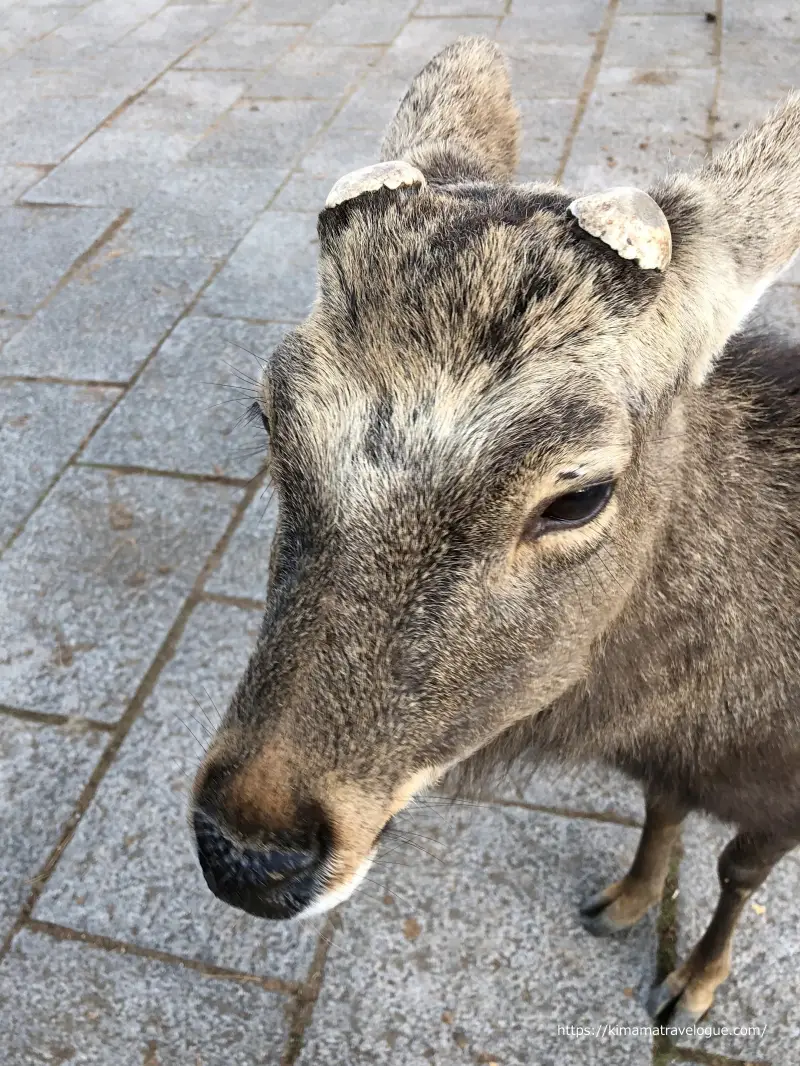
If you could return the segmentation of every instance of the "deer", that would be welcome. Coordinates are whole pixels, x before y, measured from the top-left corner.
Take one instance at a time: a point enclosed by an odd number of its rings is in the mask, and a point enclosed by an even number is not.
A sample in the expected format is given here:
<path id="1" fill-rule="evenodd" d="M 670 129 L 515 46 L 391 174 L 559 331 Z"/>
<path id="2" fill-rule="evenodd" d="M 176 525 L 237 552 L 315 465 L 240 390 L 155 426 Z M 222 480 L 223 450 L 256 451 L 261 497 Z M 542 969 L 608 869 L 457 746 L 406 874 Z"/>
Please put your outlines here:
<path id="1" fill-rule="evenodd" d="M 800 837 L 800 350 L 781 339 L 743 328 L 757 301 L 800 250 L 800 94 L 791 95 L 756 127 L 690 173 L 672 173 L 646 190 L 624 187 L 573 197 L 556 184 L 514 183 L 520 129 L 505 59 L 493 41 L 466 37 L 443 49 L 414 78 L 385 136 L 380 161 L 337 180 L 318 219 L 318 289 L 307 320 L 290 331 L 265 363 L 253 411 L 268 435 L 270 474 L 279 506 L 261 634 L 193 785 L 190 814 L 199 862 L 209 888 L 231 906 L 274 921 L 322 913 L 347 899 L 363 879 L 398 811 L 440 782 L 474 780 L 524 757 L 615 768 L 642 787 L 646 817 L 629 872 L 582 903 L 581 921 L 597 937 L 629 929 L 661 900 L 683 818 L 693 810 L 731 824 L 736 832 L 718 858 L 719 898 L 707 929 L 686 959 L 652 988 L 647 1004 L 652 1016 L 685 1025 L 703 1018 L 731 967 L 732 935 L 747 900 Z"/>

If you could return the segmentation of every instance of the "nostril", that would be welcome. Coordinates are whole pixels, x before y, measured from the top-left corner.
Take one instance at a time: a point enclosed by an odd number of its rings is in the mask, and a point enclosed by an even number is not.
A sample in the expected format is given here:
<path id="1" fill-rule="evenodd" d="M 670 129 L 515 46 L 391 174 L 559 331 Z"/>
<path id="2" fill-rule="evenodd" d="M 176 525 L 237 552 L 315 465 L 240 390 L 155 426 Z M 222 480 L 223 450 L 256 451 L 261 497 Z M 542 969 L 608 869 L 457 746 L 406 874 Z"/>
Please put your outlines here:
<path id="1" fill-rule="evenodd" d="M 296 834 L 278 839 L 272 847 L 248 847 L 232 838 L 212 816 L 201 809 L 196 809 L 193 818 L 199 862 L 206 881 L 213 892 L 221 898 L 248 911 L 270 917 L 287 916 L 277 911 L 293 906 L 295 911 L 306 904 L 315 890 L 316 876 L 327 853 L 326 836 L 317 830 L 303 835 Z M 287 894 L 293 899 L 287 904 Z M 277 897 L 284 901 L 278 904 Z"/>

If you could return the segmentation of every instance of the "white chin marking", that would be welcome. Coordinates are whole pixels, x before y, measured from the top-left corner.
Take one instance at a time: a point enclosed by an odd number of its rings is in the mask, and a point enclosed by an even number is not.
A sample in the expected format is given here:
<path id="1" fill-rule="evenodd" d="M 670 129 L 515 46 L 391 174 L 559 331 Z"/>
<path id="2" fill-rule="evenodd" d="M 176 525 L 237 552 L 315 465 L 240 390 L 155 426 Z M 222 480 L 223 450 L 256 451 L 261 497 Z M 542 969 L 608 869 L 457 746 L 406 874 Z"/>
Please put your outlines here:
<path id="1" fill-rule="evenodd" d="M 349 882 L 331 891 L 325 892 L 310 903 L 305 909 L 295 916 L 295 920 L 301 920 L 322 914 L 332 909 L 349 898 L 363 881 L 374 859 L 377 848 L 373 850 L 362 862 Z"/>

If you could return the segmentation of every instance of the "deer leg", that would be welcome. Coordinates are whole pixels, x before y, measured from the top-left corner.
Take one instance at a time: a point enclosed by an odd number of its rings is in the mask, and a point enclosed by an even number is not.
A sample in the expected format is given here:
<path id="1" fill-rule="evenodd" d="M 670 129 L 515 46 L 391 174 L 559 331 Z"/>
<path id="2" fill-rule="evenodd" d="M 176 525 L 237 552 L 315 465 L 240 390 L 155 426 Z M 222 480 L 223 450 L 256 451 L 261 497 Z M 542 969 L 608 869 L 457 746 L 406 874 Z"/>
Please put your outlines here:
<path id="1" fill-rule="evenodd" d="M 686 811 L 671 800 L 647 795 L 646 800 L 646 817 L 636 854 L 631 867 L 626 876 L 588 898 L 580 907 L 580 919 L 587 931 L 597 936 L 606 936 L 630 927 L 639 921 L 650 907 L 661 900 L 673 847 L 678 837 L 680 824 Z"/>
<path id="2" fill-rule="evenodd" d="M 663 1021 L 668 1018 L 676 1025 L 688 1025 L 697 1021 L 711 1008 L 716 988 L 730 975 L 732 940 L 736 923 L 748 899 L 763 882 L 777 861 L 797 844 L 797 840 L 789 841 L 766 836 L 741 833 L 728 843 L 719 858 L 718 869 L 721 891 L 716 909 L 709 925 L 685 962 L 652 989 L 648 1001 L 648 1010 L 653 1017 Z"/>

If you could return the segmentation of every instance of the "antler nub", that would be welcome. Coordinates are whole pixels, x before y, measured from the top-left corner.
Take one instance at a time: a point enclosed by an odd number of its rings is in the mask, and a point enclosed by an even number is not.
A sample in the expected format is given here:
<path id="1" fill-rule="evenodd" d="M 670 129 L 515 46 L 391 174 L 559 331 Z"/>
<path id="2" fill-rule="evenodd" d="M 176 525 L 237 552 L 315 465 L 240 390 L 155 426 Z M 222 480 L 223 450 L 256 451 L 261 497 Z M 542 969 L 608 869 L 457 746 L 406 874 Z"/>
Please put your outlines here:
<path id="1" fill-rule="evenodd" d="M 404 160 L 392 160 L 371 165 L 351 172 L 336 181 L 326 200 L 325 208 L 331 208 L 365 193 L 379 190 L 384 187 L 396 189 L 402 186 L 425 185 L 427 180 L 419 169 Z"/>
<path id="2" fill-rule="evenodd" d="M 671 261 L 672 243 L 668 221 L 660 207 L 647 193 L 633 187 L 620 187 L 579 198 L 569 205 L 569 209 L 582 229 L 601 240 L 615 250 L 623 258 L 637 260 L 642 269 L 665 270 Z"/>

